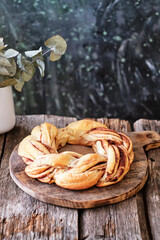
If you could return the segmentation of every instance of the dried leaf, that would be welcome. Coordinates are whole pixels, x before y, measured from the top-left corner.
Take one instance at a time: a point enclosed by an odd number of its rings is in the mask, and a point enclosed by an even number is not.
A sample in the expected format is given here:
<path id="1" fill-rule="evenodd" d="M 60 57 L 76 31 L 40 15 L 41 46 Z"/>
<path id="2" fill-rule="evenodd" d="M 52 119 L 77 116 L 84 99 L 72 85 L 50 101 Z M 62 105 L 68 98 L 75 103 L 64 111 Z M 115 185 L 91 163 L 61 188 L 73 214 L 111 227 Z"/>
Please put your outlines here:
<path id="1" fill-rule="evenodd" d="M 49 48 L 51 48 L 54 52 L 54 53 L 58 55 L 58 54 L 63 55 L 65 53 L 67 46 L 66 42 L 61 36 L 57 35 L 55 36 L 54 36 L 50 38 L 44 43 L 46 47 L 47 46 Z"/>
<path id="2" fill-rule="evenodd" d="M 34 62 L 34 64 L 37 59 L 44 60 L 44 58 L 42 54 L 42 52 L 38 54 L 32 58 L 32 62 Z"/>
<path id="3" fill-rule="evenodd" d="M 22 73 L 21 77 L 25 80 L 23 81 L 28 81 L 32 78 L 35 71 L 35 67 L 33 63 L 25 59 L 25 57 L 23 57 L 20 53 L 17 58 L 17 63 L 22 72 Z"/>
<path id="4" fill-rule="evenodd" d="M 33 76 L 35 72 L 35 68 L 33 64 L 30 62 L 29 62 L 25 65 L 25 69 L 22 73 L 22 77 L 24 80 L 25 81 L 30 81 L 28 80 L 32 79 Z"/>
<path id="5" fill-rule="evenodd" d="M 55 54 L 54 51 L 51 51 L 50 58 L 51 61 L 56 61 L 60 59 L 61 57 L 61 55 L 59 54 Z"/>
<path id="6" fill-rule="evenodd" d="M 3 53 L 1 53 L 0 56 L 0 66 L 5 66 L 3 67 L 11 66 L 11 65 L 8 59 L 6 58 L 5 57 Z"/>
<path id="7" fill-rule="evenodd" d="M 9 76 L 9 73 L 7 69 L 5 68 L 7 67 L 0 66 L 0 75 L 7 76 Z"/>
<path id="8" fill-rule="evenodd" d="M 19 52 L 13 49 L 9 49 L 5 51 L 4 56 L 7 58 L 11 58 L 16 56 L 20 53 Z"/>
<path id="9" fill-rule="evenodd" d="M 34 72 L 28 73 L 27 74 L 24 70 L 22 73 L 22 78 L 23 78 L 25 82 L 27 82 L 32 79 L 32 78 L 34 74 Z"/>
<path id="10" fill-rule="evenodd" d="M 22 71 L 18 68 L 15 75 L 14 76 L 14 77 L 17 81 L 21 76 L 22 74 Z"/>
<path id="11" fill-rule="evenodd" d="M 0 82 L 0 87 L 5 87 L 14 85 L 16 82 L 17 81 L 13 78 L 8 78 L 4 80 L 5 81 Z"/>
<path id="12" fill-rule="evenodd" d="M 23 67 L 22 58 L 22 54 L 19 53 L 17 57 L 17 63 L 20 69 L 24 68 Z"/>
<path id="13" fill-rule="evenodd" d="M 16 73 L 17 67 L 16 63 L 14 59 L 15 58 L 9 58 L 9 61 L 11 66 L 6 67 L 7 70 L 9 74 L 9 76 L 13 77 Z"/>
<path id="14" fill-rule="evenodd" d="M 42 52 L 42 47 L 40 47 L 39 50 L 27 51 L 25 53 L 26 56 L 31 58 L 37 55 Z"/>
<path id="15" fill-rule="evenodd" d="M 29 74 L 27 74 L 27 73 L 23 71 L 22 74 L 22 78 L 25 79 L 23 80 L 27 82 L 28 81 L 32 79 L 33 75 Z"/>
<path id="16" fill-rule="evenodd" d="M 44 61 L 40 59 L 37 59 L 36 62 L 40 72 L 41 76 L 44 77 L 45 65 Z"/>
<path id="17" fill-rule="evenodd" d="M 0 66 L 0 75 L 8 76 L 12 76 L 11 77 L 15 75 L 17 67 L 16 68 L 16 64 L 13 58 L 8 60 L 6 60 L 10 63 L 8 65 L 10 66 L 7 66 L 3 67 L 5 66 Z"/>
<path id="18" fill-rule="evenodd" d="M 0 51 L 4 49 L 7 45 L 4 45 L 3 39 L 4 38 L 0 37 Z"/>
<path id="19" fill-rule="evenodd" d="M 14 85 L 15 89 L 20 92 L 21 92 L 24 84 L 24 81 L 22 77 L 21 78 L 17 80 L 16 78 L 16 83 Z"/>
<path id="20" fill-rule="evenodd" d="M 29 74 L 33 74 L 35 72 L 35 68 L 33 64 L 34 63 L 32 63 L 29 61 L 27 61 L 25 65 L 25 72 Z"/>
<path id="21" fill-rule="evenodd" d="M 24 59 L 26 58 L 21 55 L 23 54 L 18 54 L 17 59 L 17 63 L 19 67 L 21 70 L 25 70 L 25 62 L 28 60 Z"/>

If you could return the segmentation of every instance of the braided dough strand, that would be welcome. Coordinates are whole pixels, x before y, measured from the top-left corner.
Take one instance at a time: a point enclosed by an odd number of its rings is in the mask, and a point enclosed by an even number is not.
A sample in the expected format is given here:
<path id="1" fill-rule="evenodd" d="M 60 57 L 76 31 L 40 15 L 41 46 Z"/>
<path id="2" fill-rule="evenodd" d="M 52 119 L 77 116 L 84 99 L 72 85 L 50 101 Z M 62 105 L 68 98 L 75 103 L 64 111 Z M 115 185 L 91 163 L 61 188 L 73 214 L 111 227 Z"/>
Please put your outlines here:
<path id="1" fill-rule="evenodd" d="M 132 143 L 129 137 L 122 133 L 117 132 L 107 128 L 104 124 L 90 120 L 79 120 L 81 121 L 73 122 L 64 128 L 58 129 L 53 125 L 49 123 L 44 123 L 34 128 L 29 136 L 22 140 L 19 146 L 18 153 L 28 166 L 25 169 L 26 174 L 30 177 L 35 178 L 42 182 L 49 183 L 56 183 L 58 186 L 69 189 L 78 190 L 89 188 L 95 185 L 99 187 L 102 187 L 114 184 L 122 180 L 129 170 L 130 166 L 133 161 L 134 156 Z M 83 145 L 92 147 L 95 153 L 83 155 L 69 151 L 58 153 L 57 149 L 63 147 L 66 143 Z"/>

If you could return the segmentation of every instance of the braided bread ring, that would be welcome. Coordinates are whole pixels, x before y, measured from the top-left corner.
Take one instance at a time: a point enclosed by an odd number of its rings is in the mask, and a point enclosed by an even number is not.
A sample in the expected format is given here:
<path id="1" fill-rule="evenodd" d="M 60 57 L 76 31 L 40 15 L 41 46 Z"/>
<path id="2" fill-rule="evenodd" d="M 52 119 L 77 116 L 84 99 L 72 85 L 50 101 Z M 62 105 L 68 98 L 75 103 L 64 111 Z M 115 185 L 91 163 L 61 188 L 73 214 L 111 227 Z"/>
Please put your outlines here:
<path id="1" fill-rule="evenodd" d="M 101 187 L 111 185 L 121 181 L 128 171 L 133 160 L 134 156 L 132 143 L 129 137 L 122 133 L 117 132 L 107 128 L 104 124 L 90 120 L 79 120 L 81 121 L 73 122 L 64 128 L 58 129 L 53 125 L 49 123 L 44 123 L 34 128 L 29 136 L 23 139 L 19 146 L 18 153 L 28 166 L 25 169 L 26 174 L 31 178 L 35 178 L 42 182 L 49 183 L 54 183 L 64 188 L 76 190 L 86 189 L 95 185 Z M 66 143 L 73 144 L 83 145 L 92 147 L 95 153 L 83 155 L 73 152 L 66 151 L 58 154 L 57 150 L 65 145 Z"/>

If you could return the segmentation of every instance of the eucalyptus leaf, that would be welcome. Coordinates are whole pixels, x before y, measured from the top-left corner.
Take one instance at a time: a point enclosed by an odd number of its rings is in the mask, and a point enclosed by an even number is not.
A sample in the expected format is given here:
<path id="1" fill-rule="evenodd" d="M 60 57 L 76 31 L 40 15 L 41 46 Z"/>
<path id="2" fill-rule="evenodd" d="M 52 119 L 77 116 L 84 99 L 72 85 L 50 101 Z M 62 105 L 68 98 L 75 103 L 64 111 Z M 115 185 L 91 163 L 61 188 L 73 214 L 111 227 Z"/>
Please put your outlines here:
<path id="1" fill-rule="evenodd" d="M 35 63 L 37 59 L 44 60 L 44 58 L 42 54 L 42 52 L 39 53 L 32 58 L 32 62 Z"/>
<path id="2" fill-rule="evenodd" d="M 35 67 L 33 63 L 29 61 L 28 61 L 26 65 L 25 66 L 25 72 L 29 74 L 34 74 L 35 72 Z"/>
<path id="3" fill-rule="evenodd" d="M 0 66 L 0 75 L 5 76 L 9 76 L 9 73 L 7 69 L 5 68 L 7 67 Z"/>
<path id="4" fill-rule="evenodd" d="M 32 79 L 33 75 L 29 74 L 24 71 L 22 73 L 22 77 L 24 80 L 26 82 Z"/>
<path id="5" fill-rule="evenodd" d="M 2 82 L 0 82 L 0 87 L 5 87 L 14 85 L 16 82 L 17 81 L 13 78 L 8 78 L 6 79 Z"/>
<path id="6" fill-rule="evenodd" d="M 56 61 L 60 59 L 61 57 L 61 55 L 59 54 L 55 54 L 54 51 L 51 51 L 50 58 L 51 61 Z"/>
<path id="7" fill-rule="evenodd" d="M 67 46 L 66 42 L 61 36 L 57 35 L 55 36 L 54 36 L 50 38 L 47 41 L 46 40 L 44 44 L 49 48 L 51 48 L 55 53 L 55 54 L 59 55 L 57 54 L 63 55 L 65 53 Z"/>
<path id="8" fill-rule="evenodd" d="M 24 56 L 21 55 L 23 54 L 18 54 L 17 59 L 17 63 L 19 67 L 21 70 L 25 70 L 25 64 L 27 60 L 26 60 Z"/>
<path id="9" fill-rule="evenodd" d="M 7 58 L 11 58 L 16 56 L 20 53 L 19 52 L 13 49 L 9 49 L 5 51 L 4 56 Z"/>
<path id="10" fill-rule="evenodd" d="M 4 45 L 3 39 L 4 38 L 0 37 L 0 51 L 4 49 L 7 45 Z"/>
<path id="11" fill-rule="evenodd" d="M 8 67 L 11 66 L 11 65 L 8 59 L 6 58 L 5 57 L 3 53 L 1 53 L 0 56 L 0 66 Z"/>
<path id="12" fill-rule="evenodd" d="M 26 51 L 25 54 L 26 56 L 31 58 L 37 55 L 42 52 L 42 47 L 40 47 L 39 50 Z"/>
<path id="13" fill-rule="evenodd" d="M 20 92 L 21 92 L 24 84 L 24 81 L 22 77 L 21 78 L 17 80 L 16 78 L 16 83 L 14 85 L 15 89 Z"/>
<path id="14" fill-rule="evenodd" d="M 14 76 L 15 79 L 17 80 L 21 77 L 22 73 L 22 72 L 18 67 L 16 73 Z"/>
<path id="15" fill-rule="evenodd" d="M 5 66 L 4 68 L 4 66 L 0 66 L 0 75 L 8 76 L 12 76 L 11 77 L 15 75 L 17 67 L 16 66 L 15 60 L 12 58 L 6 61 L 10 62 L 9 63 L 9 66 Z"/>
<path id="16" fill-rule="evenodd" d="M 22 77 L 24 80 L 25 81 L 30 81 L 28 80 L 32 79 L 33 76 L 35 72 L 35 68 L 33 64 L 30 62 L 28 62 L 25 67 L 25 71 L 22 71 Z"/>
<path id="17" fill-rule="evenodd" d="M 4 46 L 3 38 L 1 36 L 0 39 L 0 48 Z"/>
<path id="18" fill-rule="evenodd" d="M 15 58 L 9 58 L 9 61 L 11 66 L 6 67 L 7 70 L 9 74 L 9 76 L 13 77 L 16 73 L 17 67 L 16 63 L 14 59 Z"/>
<path id="19" fill-rule="evenodd" d="M 36 62 L 40 72 L 41 76 L 44 77 L 45 65 L 44 61 L 39 59 L 37 59 Z"/>
<path id="20" fill-rule="evenodd" d="M 35 68 L 32 62 L 28 61 L 27 62 L 26 60 L 25 69 L 24 71 L 29 74 L 34 74 L 35 70 Z"/>

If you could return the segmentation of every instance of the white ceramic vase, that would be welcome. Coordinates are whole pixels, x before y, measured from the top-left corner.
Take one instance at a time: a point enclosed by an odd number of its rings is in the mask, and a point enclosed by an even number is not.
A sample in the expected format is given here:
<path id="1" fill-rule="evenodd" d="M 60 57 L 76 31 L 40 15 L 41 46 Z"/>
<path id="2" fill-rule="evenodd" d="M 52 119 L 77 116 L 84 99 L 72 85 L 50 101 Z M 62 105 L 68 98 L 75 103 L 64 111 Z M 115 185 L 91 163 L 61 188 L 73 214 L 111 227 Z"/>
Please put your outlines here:
<path id="1" fill-rule="evenodd" d="M 15 114 L 13 98 L 12 91 L 12 89 L 9 85 L 8 87 L 0 88 L 0 134 L 7 132 L 13 128 L 15 124 Z"/>

